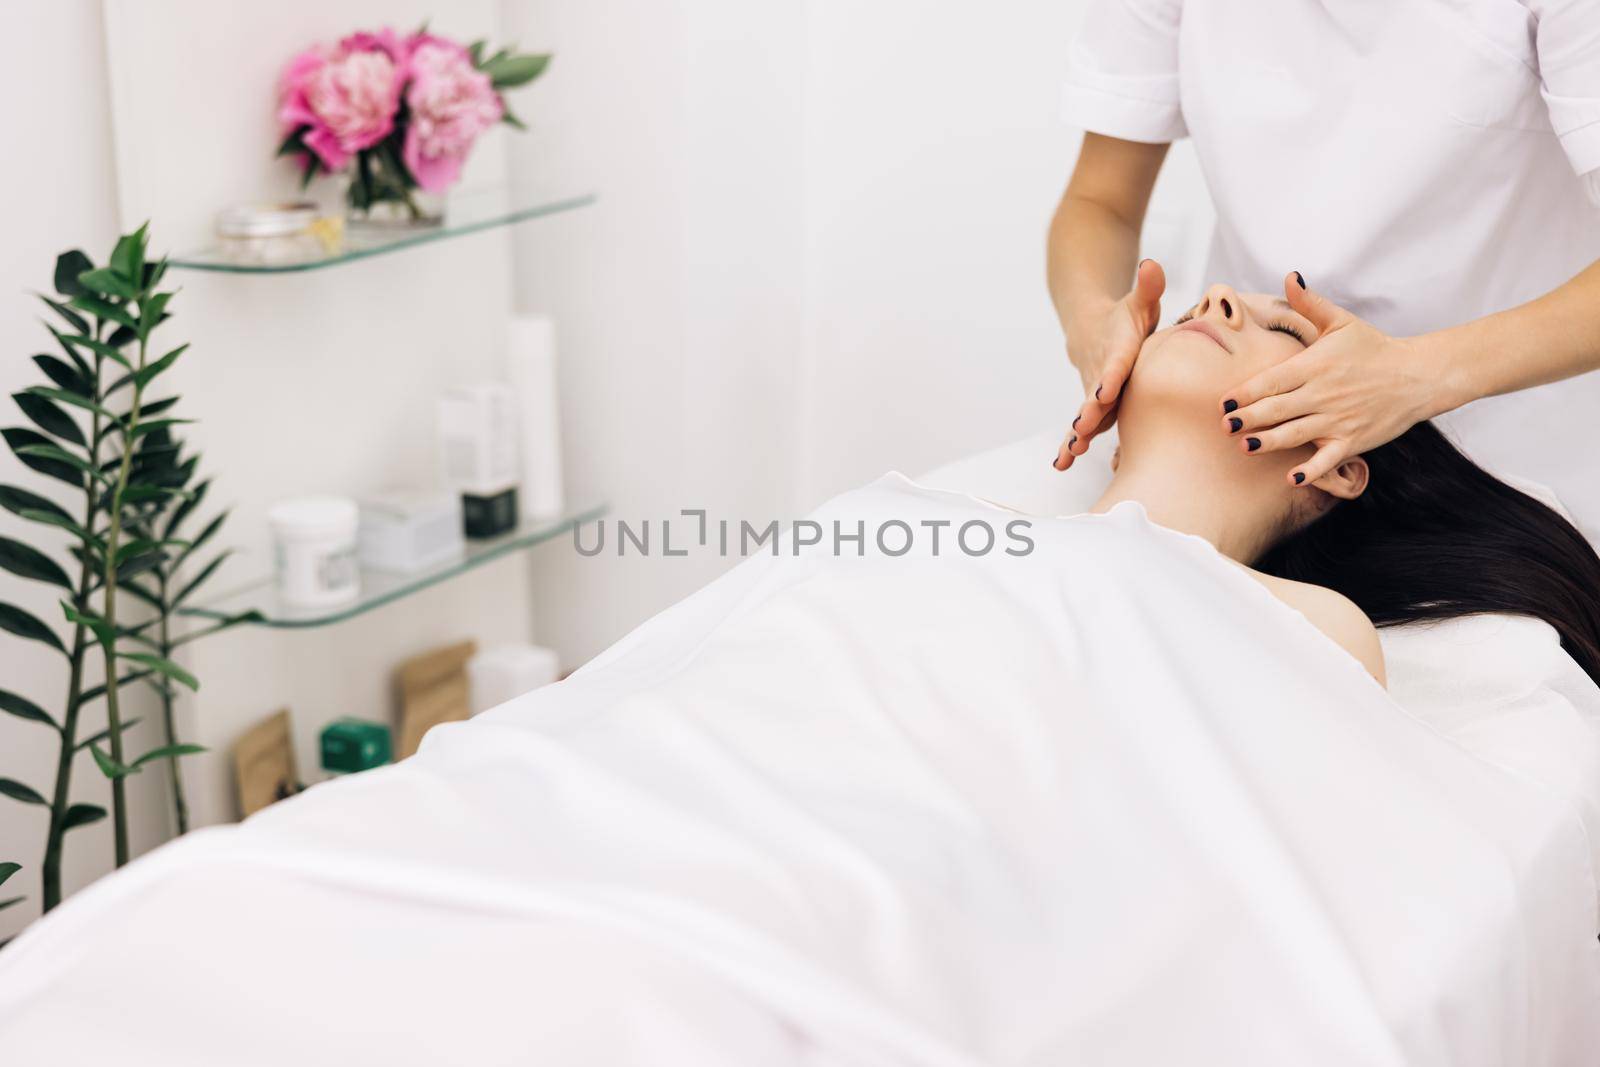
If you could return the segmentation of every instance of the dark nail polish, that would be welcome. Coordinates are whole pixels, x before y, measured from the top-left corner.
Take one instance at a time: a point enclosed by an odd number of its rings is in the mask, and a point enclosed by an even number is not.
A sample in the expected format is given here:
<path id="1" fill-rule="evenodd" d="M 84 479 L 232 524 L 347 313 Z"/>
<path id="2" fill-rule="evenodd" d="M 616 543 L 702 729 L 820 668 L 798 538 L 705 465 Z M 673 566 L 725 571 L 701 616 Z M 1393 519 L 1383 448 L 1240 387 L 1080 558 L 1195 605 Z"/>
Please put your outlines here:
<path id="1" fill-rule="evenodd" d="M 1057 454 L 1053 454 L 1050 463 L 1050 465 L 1054 468 L 1058 466 L 1060 459 L 1059 451 Z"/>
<path id="2" fill-rule="evenodd" d="M 1295 271 L 1295 277 L 1298 284 L 1301 289 L 1306 289 L 1306 283 L 1303 277 L 1299 271 Z"/>
<path id="3" fill-rule="evenodd" d="M 1295 472 L 1293 479 L 1296 485 L 1304 484 L 1305 476 L 1304 472 Z"/>
<path id="4" fill-rule="evenodd" d="M 1247 439 L 1247 450 L 1253 452 L 1259 449 L 1261 445 L 1259 438 L 1251 437 Z"/>
<path id="5" fill-rule="evenodd" d="M 1235 417 L 1229 418 L 1230 431 L 1237 434 L 1242 428 L 1242 419 Z"/>
<path id="6" fill-rule="evenodd" d="M 1235 399 L 1227 399 L 1224 403 L 1223 408 L 1225 413 L 1231 413 L 1237 410 L 1239 405 Z"/>
<path id="7" fill-rule="evenodd" d="M 1101 386 L 1097 386 L 1094 395 L 1096 400 L 1099 400 L 1101 396 L 1102 388 Z"/>
<path id="8" fill-rule="evenodd" d="M 1075 416 L 1071 424 L 1071 429 L 1076 429 L 1078 424 L 1081 419 L 1081 415 Z"/>
<path id="9" fill-rule="evenodd" d="M 1068 443 L 1068 447 L 1069 449 L 1076 444 L 1076 442 L 1078 439 L 1077 435 L 1073 435 L 1070 439 Z"/>
<path id="10" fill-rule="evenodd" d="M 1231 318 L 1232 312 L 1231 306 L 1226 299 L 1221 299 L 1220 304 L 1225 318 Z"/>
<path id="11" fill-rule="evenodd" d="M 1143 264 L 1150 261 L 1148 257 L 1140 260 L 1136 268 L 1136 273 L 1139 268 L 1142 268 Z"/>

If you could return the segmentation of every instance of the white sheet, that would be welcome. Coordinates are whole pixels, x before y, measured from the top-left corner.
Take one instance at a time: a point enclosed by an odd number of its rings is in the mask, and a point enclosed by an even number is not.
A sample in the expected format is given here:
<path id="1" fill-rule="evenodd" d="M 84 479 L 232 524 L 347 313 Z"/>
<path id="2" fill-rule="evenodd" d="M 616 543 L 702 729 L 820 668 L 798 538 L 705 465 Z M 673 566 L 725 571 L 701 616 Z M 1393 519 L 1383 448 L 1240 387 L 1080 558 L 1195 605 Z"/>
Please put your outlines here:
<path id="1" fill-rule="evenodd" d="M 1161 530 L 1130 505 L 1107 515 L 1035 522 L 1030 556 L 909 555 L 760 557 L 648 623 L 568 681 L 431 735 L 416 759 L 310 791 L 234 829 L 197 833 L 81 893 L 0 955 L 0 1045 L 16 1063 L 212 1064 L 217 1062 L 558 1063 L 1257 1064 L 1592 1065 L 1600 1053 L 1596 888 L 1578 808 L 1567 798 L 1483 760 L 1406 714 L 1339 648 L 1200 541 Z M 820 521 L 1008 520 L 1004 512 L 890 477 L 822 508 Z"/>

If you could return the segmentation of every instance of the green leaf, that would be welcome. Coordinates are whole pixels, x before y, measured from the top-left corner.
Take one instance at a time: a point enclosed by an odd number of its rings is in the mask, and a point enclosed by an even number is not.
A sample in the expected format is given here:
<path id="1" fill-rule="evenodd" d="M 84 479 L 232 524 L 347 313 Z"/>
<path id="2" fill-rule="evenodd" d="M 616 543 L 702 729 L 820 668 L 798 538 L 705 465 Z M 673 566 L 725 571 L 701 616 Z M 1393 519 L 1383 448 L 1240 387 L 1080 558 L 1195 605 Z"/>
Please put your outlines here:
<path id="1" fill-rule="evenodd" d="M 170 265 L 166 256 L 154 263 L 146 263 L 143 276 L 143 287 L 146 292 L 152 291 L 164 277 Z M 159 320 L 163 320 L 169 316 L 162 314 Z"/>
<path id="2" fill-rule="evenodd" d="M 170 516 L 162 532 L 164 537 L 171 537 L 182 523 L 199 505 L 205 497 L 212 483 L 209 479 L 200 483 L 174 510 Z"/>
<path id="3" fill-rule="evenodd" d="M 61 604 L 66 619 L 75 625 L 83 626 L 92 632 L 100 645 L 105 648 L 112 648 L 115 644 L 115 628 L 103 618 L 92 611 L 80 610 L 71 603 L 62 600 Z"/>
<path id="4" fill-rule="evenodd" d="M 136 770 L 148 763 L 158 760 L 179 757 L 185 755 L 201 753 L 207 751 L 206 747 L 196 744 L 181 743 L 161 747 L 150 751 L 139 757 L 132 763 L 131 767 Z"/>
<path id="5" fill-rule="evenodd" d="M 203 585 L 229 556 L 233 554 L 233 550 L 229 549 L 220 553 L 204 566 L 189 582 L 184 585 L 172 599 L 172 606 L 175 608 L 184 603 L 191 594 Z"/>
<path id="6" fill-rule="evenodd" d="M 486 41 L 480 39 L 471 43 L 467 49 L 469 57 L 474 67 L 481 67 L 483 52 L 487 45 Z"/>
<path id="7" fill-rule="evenodd" d="M 528 129 L 527 125 L 514 114 L 509 108 L 503 106 L 501 121 L 520 131 L 525 131 Z"/>
<path id="8" fill-rule="evenodd" d="M 110 268 L 102 268 L 87 272 L 80 276 L 79 281 L 83 287 L 95 293 L 126 300 L 136 299 L 140 292 L 139 287 L 120 273 Z"/>
<path id="9" fill-rule="evenodd" d="M 37 521 L 49 521 L 59 525 L 59 520 L 72 521 L 68 513 L 53 501 L 25 489 L 12 485 L 0 485 L 0 506 L 22 517 Z M 51 518 L 44 519 L 27 512 L 36 512 Z"/>
<path id="10" fill-rule="evenodd" d="M 43 805 L 47 803 L 44 797 L 30 787 L 13 779 L 7 778 L 0 778 L 0 795 L 4 795 L 20 802 L 37 805 Z"/>
<path id="11" fill-rule="evenodd" d="M 141 283 L 143 278 L 148 226 L 147 221 L 135 231 L 120 238 L 111 255 L 110 264 L 111 268 L 135 285 Z"/>
<path id="12" fill-rule="evenodd" d="M 0 603 L 0 628 L 20 637 L 37 641 L 49 645 L 66 655 L 66 650 L 59 638 L 54 632 L 36 617 L 22 609 L 8 603 Z"/>
<path id="13" fill-rule="evenodd" d="M 71 306 L 102 320 L 116 322 L 135 330 L 139 327 L 137 320 L 124 306 L 118 305 L 85 291 L 73 297 L 70 302 Z"/>
<path id="14" fill-rule="evenodd" d="M 54 273 L 54 284 L 57 292 L 64 296 L 72 297 L 77 295 L 83 291 L 78 279 L 83 273 L 94 269 L 94 264 L 86 254 L 80 250 L 75 249 L 62 253 L 57 257 Z"/>
<path id="15" fill-rule="evenodd" d="M 29 391 L 13 394 L 13 400 L 28 418 L 43 430 L 57 438 L 79 446 L 87 447 L 87 440 L 74 419 L 48 398 Z"/>
<path id="16" fill-rule="evenodd" d="M 59 726 L 49 714 L 32 702 L 18 694 L 0 689 L 0 710 L 23 719 L 46 724 L 59 731 Z"/>
<path id="17" fill-rule="evenodd" d="M 135 772 L 133 768 L 118 762 L 104 752 L 96 745 L 91 745 L 89 749 L 94 760 L 106 778 L 113 780 L 123 778 Z"/>
<path id="18" fill-rule="evenodd" d="M 190 345 L 186 343 L 136 372 L 135 379 L 140 388 L 146 387 L 151 380 L 168 369 Z"/>
<path id="19" fill-rule="evenodd" d="M 43 443 L 25 445 L 19 448 L 14 448 L 14 452 L 21 458 L 29 457 L 52 461 L 72 467 L 82 472 L 103 478 L 101 473 L 84 459 L 53 444 Z M 76 484 L 82 484 L 80 479 Z"/>
<path id="20" fill-rule="evenodd" d="M 266 618 L 260 611 L 253 609 L 224 618 L 214 625 L 201 630 L 192 631 L 177 638 L 173 643 L 176 646 L 216 634 L 239 625 L 263 622 Z"/>
<path id="21" fill-rule="evenodd" d="M 481 68 L 490 77 L 493 88 L 500 90 L 513 88 L 529 83 L 541 75 L 547 68 L 552 58 L 549 54 L 532 55 L 526 54 L 493 58 Z"/>
<path id="22" fill-rule="evenodd" d="M 175 496 L 190 496 L 185 490 L 171 486 L 144 484 L 129 485 L 124 491 L 122 500 L 125 505 L 147 502 L 151 500 L 162 499 Z"/>
<path id="23" fill-rule="evenodd" d="M 179 397 L 170 397 L 157 400 L 142 403 L 140 413 L 141 421 L 147 417 L 153 417 L 171 408 L 179 401 Z M 128 421 L 126 415 L 119 417 L 119 424 L 125 426 Z"/>
<path id="24" fill-rule="evenodd" d="M 70 590 L 73 586 L 66 573 L 54 560 L 28 545 L 6 537 L 0 537 L 0 567 L 26 579 L 51 583 Z"/>
<path id="25" fill-rule="evenodd" d="M 166 552 L 154 551 L 129 559 L 117 565 L 116 571 L 119 586 L 127 579 L 149 571 L 158 567 L 169 558 Z"/>
<path id="26" fill-rule="evenodd" d="M 177 564 L 181 565 L 190 556 L 204 546 L 217 532 L 221 527 L 230 513 L 230 509 L 224 509 L 212 518 L 201 531 L 178 556 Z"/>
<path id="27" fill-rule="evenodd" d="M 39 354 L 31 357 L 42 371 L 59 387 L 82 397 L 93 398 L 94 389 L 92 381 L 76 368 L 53 356 L 46 354 Z"/>
<path id="28" fill-rule="evenodd" d="M 78 332 L 86 334 L 91 332 L 91 326 L 89 321 L 65 304 L 43 294 L 38 294 L 41 300 L 53 310 L 72 328 Z"/>
<path id="29" fill-rule="evenodd" d="M 166 430 L 172 426 L 192 423 L 195 420 L 183 418 L 163 418 L 140 422 L 129 437 L 133 441 L 149 433 L 159 430 Z"/>
<path id="30" fill-rule="evenodd" d="M 81 541 L 88 542 L 101 554 L 104 550 L 104 543 L 102 539 L 84 528 L 58 509 L 54 511 L 45 511 L 29 508 L 25 508 L 18 512 L 19 516 L 28 520 L 56 526 L 71 532 Z M 11 487 L 0 487 L 1 491 Z"/>
<path id="31" fill-rule="evenodd" d="M 3 900 L 0 900 L 0 912 L 21 902 L 27 898 L 19 896 Z M 13 939 L 8 939 L 0 943 L 1 949 Z"/>
<path id="32" fill-rule="evenodd" d="M 0 429 L 0 434 L 25 465 L 39 472 L 58 479 L 79 489 L 83 487 L 82 467 L 45 456 L 24 453 L 24 449 L 50 445 L 49 439 L 34 430 L 19 427 Z"/>
<path id="33" fill-rule="evenodd" d="M 91 399 L 65 390 L 34 385 L 27 390 L 29 394 L 57 401 L 81 408 L 109 419 L 114 419 L 118 416 Z"/>
<path id="34" fill-rule="evenodd" d="M 108 741 L 112 732 L 108 727 L 74 745 L 74 752 L 80 752 L 92 746 Z M 119 685 L 128 684 L 146 676 L 151 672 L 136 672 L 119 679 Z M 143 720 L 139 717 L 124 720 L 121 727 L 124 734 Z M 80 707 L 91 699 L 87 692 L 80 700 Z M 96 687 L 95 696 L 103 695 L 104 687 Z"/>
<path id="35" fill-rule="evenodd" d="M 76 348 L 83 348 L 108 358 L 131 370 L 132 365 L 127 357 L 114 345 L 83 334 L 74 335 L 57 333 L 57 337 L 64 344 Z"/>
<path id="36" fill-rule="evenodd" d="M 192 675 L 176 664 L 159 656 L 146 653 L 121 653 L 120 658 L 141 664 L 182 684 L 194 691 L 198 690 L 198 682 Z"/>
<path id="37" fill-rule="evenodd" d="M 73 804 L 65 812 L 62 821 L 62 827 L 63 831 L 69 830 L 94 823 L 104 819 L 107 813 L 105 809 L 95 805 L 85 804 Z"/>
<path id="38" fill-rule="evenodd" d="M 140 328 L 147 334 L 151 331 L 166 317 L 164 309 L 173 296 L 172 292 L 160 292 L 152 295 L 143 301 L 140 306 Z"/>

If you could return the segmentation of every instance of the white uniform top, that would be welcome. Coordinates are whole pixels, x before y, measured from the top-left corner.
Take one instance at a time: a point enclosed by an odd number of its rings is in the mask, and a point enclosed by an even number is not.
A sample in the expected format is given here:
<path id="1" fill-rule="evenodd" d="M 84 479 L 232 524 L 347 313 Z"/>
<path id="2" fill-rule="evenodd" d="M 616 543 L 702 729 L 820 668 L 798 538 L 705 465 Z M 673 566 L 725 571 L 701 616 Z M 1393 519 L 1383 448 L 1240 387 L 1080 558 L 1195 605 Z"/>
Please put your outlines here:
<path id="1" fill-rule="evenodd" d="M 1289 270 L 1299 269 L 1324 294 L 1390 333 L 1406 336 L 1453 325 L 1537 298 L 1600 257 L 1600 0 L 1371 0 L 1331 4 L 1304 0 L 1097 0 L 1072 50 L 1062 107 L 1068 123 L 1113 137 L 1157 144 L 1191 136 L 1218 214 L 1206 279 L 1276 294 Z M 1442 420 L 1473 456 L 1493 469 L 1550 484 L 1593 539 L 1600 534 L 1600 372 L 1472 405 Z"/>

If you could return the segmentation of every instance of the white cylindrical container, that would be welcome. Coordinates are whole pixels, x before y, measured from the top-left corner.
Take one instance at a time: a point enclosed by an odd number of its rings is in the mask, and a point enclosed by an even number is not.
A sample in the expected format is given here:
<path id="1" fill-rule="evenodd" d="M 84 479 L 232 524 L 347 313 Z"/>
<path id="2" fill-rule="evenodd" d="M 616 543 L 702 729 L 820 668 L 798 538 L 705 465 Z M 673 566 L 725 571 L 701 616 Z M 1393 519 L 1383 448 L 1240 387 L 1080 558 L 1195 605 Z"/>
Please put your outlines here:
<path id="1" fill-rule="evenodd" d="M 312 496 L 281 501 L 270 508 L 266 516 L 273 536 L 279 594 L 285 603 L 297 607 L 322 607 L 339 605 L 355 599 L 359 591 L 357 560 L 358 506 L 352 499 L 329 496 Z"/>
<path id="2" fill-rule="evenodd" d="M 549 316 L 537 315 L 515 315 L 509 323 L 507 377 L 516 400 L 521 464 L 520 506 L 523 516 L 541 518 L 558 515 L 563 510 L 563 493 L 554 326 Z"/>
<path id="3" fill-rule="evenodd" d="M 481 649 L 467 663 L 470 706 L 473 714 L 495 707 L 532 690 L 556 681 L 559 671 L 557 654 L 550 649 L 526 643 L 508 643 Z"/>

